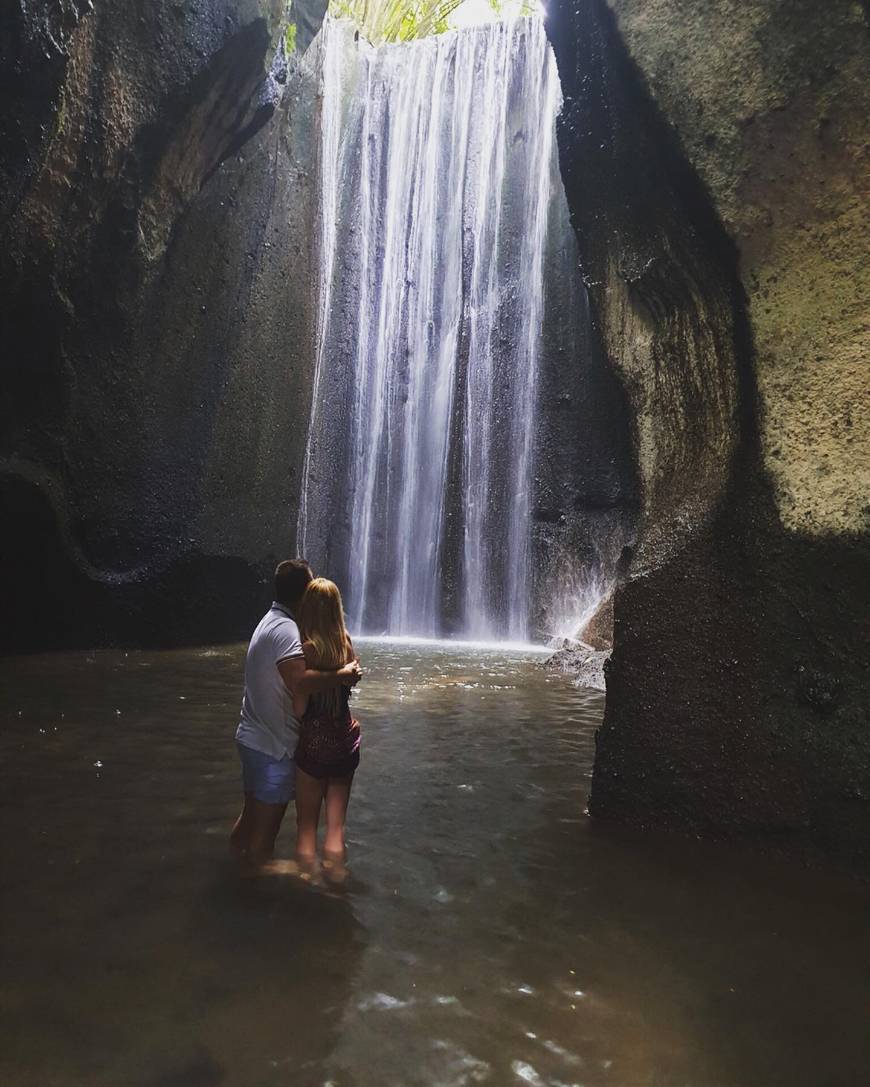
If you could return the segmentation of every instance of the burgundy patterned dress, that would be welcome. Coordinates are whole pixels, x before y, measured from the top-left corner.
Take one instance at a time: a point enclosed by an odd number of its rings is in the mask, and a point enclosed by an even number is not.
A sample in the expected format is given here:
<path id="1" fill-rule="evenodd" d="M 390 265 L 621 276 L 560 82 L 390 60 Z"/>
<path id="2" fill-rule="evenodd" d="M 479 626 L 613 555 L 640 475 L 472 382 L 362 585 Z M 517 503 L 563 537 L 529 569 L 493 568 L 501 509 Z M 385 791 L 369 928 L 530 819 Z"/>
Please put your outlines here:
<path id="1" fill-rule="evenodd" d="M 307 708 L 300 722 L 299 739 L 295 755 L 297 767 L 315 778 L 344 777 L 351 775 L 359 765 L 360 733 L 360 723 L 352 717 L 349 706 L 350 689 L 344 686 L 337 688 L 340 696 L 337 707 L 334 700 L 319 694 L 310 695 Z"/>

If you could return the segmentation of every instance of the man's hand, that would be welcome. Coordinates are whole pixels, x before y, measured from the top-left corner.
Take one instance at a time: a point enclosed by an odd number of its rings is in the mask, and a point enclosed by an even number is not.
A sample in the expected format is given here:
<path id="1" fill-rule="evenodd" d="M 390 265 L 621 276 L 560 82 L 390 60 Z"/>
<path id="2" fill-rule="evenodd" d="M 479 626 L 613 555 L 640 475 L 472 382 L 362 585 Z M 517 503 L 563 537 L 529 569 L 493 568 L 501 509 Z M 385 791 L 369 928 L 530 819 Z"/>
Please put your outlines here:
<path id="1" fill-rule="evenodd" d="M 353 687 L 358 683 L 363 674 L 358 660 L 354 660 L 337 671 L 342 684 L 346 686 Z"/>
<path id="2" fill-rule="evenodd" d="M 333 689 L 340 685 L 354 687 L 362 674 L 358 661 L 354 661 L 338 670 L 322 671 L 306 668 L 305 658 L 301 656 L 277 663 L 277 667 L 286 686 L 294 697 L 308 695 Z"/>

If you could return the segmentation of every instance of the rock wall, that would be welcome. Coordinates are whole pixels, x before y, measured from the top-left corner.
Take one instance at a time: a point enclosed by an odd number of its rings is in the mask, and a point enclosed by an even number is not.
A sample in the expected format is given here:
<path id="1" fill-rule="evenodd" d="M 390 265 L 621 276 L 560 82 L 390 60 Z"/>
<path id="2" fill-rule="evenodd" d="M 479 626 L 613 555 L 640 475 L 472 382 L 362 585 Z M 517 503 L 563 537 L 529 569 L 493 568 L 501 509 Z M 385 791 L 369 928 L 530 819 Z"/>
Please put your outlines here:
<path id="1" fill-rule="evenodd" d="M 590 803 L 592 813 L 643 824 L 750 835 L 801 850 L 870 861 L 870 734 L 867 727 L 867 625 L 870 560 L 867 536 L 866 364 L 860 363 L 866 338 L 867 216 L 861 215 L 860 152 L 867 142 L 866 31 L 862 9 L 854 4 L 657 0 L 589 0 L 581 6 L 554 3 L 549 25 L 567 101 L 559 136 L 562 166 L 595 312 L 612 366 L 622 378 L 636 421 L 634 444 L 644 496 L 638 555 L 615 600 L 615 643 Z"/>
<path id="2" fill-rule="evenodd" d="M 779 518 L 785 528 L 815 536 L 859 533 L 870 528 L 870 413 L 858 410 L 868 394 L 868 282 L 867 147 L 870 136 L 870 84 L 866 78 L 870 56 L 866 7 L 848 0 L 820 4 L 809 0 L 720 0 L 700 5 L 683 0 L 609 0 L 620 34 L 739 252 L 739 271 L 752 324 L 763 464 L 770 477 Z"/>
<path id="3" fill-rule="evenodd" d="M 6 529 L 0 550 L 0 589 L 4 618 L 0 648 L 17 650 L 110 641 L 158 643 L 243 636 L 267 595 L 269 566 L 291 546 L 310 392 L 311 322 L 309 263 L 311 196 L 307 159 L 297 154 L 315 106 L 312 79 L 299 59 L 284 57 L 284 0 L 98 6 L 60 0 L 43 6 L 13 5 L 3 18 L 2 88 L 5 102 L 0 169 L 0 341 L 3 345 L 4 394 L 0 408 L 0 507 Z"/>

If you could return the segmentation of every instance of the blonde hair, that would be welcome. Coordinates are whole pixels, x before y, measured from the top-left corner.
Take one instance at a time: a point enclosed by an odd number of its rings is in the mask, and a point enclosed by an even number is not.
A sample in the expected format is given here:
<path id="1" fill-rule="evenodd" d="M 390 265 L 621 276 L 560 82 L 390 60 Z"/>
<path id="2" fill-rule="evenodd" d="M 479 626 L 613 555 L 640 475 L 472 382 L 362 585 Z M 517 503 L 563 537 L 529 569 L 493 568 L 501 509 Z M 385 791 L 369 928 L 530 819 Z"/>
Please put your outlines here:
<path id="1" fill-rule="evenodd" d="M 343 667 L 351 657 L 351 643 L 346 629 L 341 594 L 336 584 L 325 578 L 319 577 L 311 580 L 304 593 L 296 616 L 304 638 L 314 646 L 317 656 L 318 667 L 324 671 Z"/>

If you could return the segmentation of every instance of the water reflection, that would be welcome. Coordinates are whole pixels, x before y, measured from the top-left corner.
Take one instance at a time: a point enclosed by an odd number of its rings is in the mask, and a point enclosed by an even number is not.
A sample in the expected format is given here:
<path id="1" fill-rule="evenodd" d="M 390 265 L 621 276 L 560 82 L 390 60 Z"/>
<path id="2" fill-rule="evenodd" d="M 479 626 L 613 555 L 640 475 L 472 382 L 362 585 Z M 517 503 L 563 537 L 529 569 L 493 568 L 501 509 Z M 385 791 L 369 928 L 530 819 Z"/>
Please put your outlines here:
<path id="1" fill-rule="evenodd" d="M 303 1085 L 566 1084 L 675 1087 L 764 1087 L 862 1083 L 870 1063 L 870 930 L 867 891 L 719 847 L 631 834 L 589 822 L 582 813 L 601 698 L 544 673 L 524 651 L 362 644 L 368 672 L 355 707 L 365 729 L 365 755 L 349 813 L 352 876 L 343 894 L 326 893 L 285 870 L 270 878 L 240 881 L 225 856 L 225 837 L 238 805 L 238 771 L 231 741 L 240 690 L 242 649 L 154 654 L 73 654 L 0 663 L 0 763 L 3 828 L 0 1001 L 0 1084 L 7 1085 Z M 278 842 L 288 856 L 292 825 Z"/>

